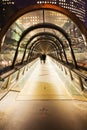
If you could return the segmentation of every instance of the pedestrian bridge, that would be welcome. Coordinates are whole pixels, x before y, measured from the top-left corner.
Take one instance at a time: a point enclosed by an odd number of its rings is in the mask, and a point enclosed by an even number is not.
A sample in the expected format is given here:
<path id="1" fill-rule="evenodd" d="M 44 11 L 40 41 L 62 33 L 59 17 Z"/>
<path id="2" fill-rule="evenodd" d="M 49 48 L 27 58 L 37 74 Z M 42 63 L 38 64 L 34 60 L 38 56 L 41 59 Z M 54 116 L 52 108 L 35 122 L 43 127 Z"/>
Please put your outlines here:
<path id="1" fill-rule="evenodd" d="M 48 4 L 44 4 L 40 5 L 32 5 L 18 11 L 12 18 L 13 19 L 9 19 L 5 26 L 3 27 L 0 33 L 1 48 L 0 67 L 0 77 L 1 91 L 4 89 L 9 89 L 10 85 L 14 82 L 12 81 L 18 80 L 21 74 L 19 73 L 24 73 L 26 69 L 26 66 L 28 69 L 29 64 L 39 57 L 43 53 L 50 57 L 66 71 L 66 73 L 69 73 L 71 80 L 76 79 L 73 77 L 77 77 L 76 80 L 79 84 L 79 88 L 83 91 L 87 89 L 87 56 L 86 58 L 87 52 L 87 31 L 83 23 L 72 13 L 67 10 L 57 6 Z"/>
<path id="2" fill-rule="evenodd" d="M 29 129 L 34 130 L 40 130 L 44 129 L 49 130 L 59 130 L 57 129 L 63 130 L 67 129 L 68 130 L 83 130 L 87 128 L 87 119 L 86 121 L 87 115 L 87 99 L 80 87 L 80 84 L 78 76 L 74 73 L 71 75 L 72 72 L 65 67 L 58 63 L 54 60 L 47 56 L 46 63 L 40 63 L 40 59 L 37 58 L 37 59 L 26 66 L 19 71 L 14 73 L 10 76 L 8 84 L 9 84 L 7 90 L 9 91 L 1 98 L 0 105 L 0 128 L 4 130 L 25 130 Z M 2 95 L 6 89 L 2 90 Z M 1 97 L 1 92 L 0 95 Z"/>
<path id="3" fill-rule="evenodd" d="M 87 102 L 86 104 L 87 98 L 87 31 L 84 25 L 74 14 L 63 8 L 54 5 L 46 4 L 39 5 L 34 5 L 28 6 L 20 10 L 10 19 L 8 21 L 5 25 L 0 32 L 0 40 L 1 44 L 0 57 L 0 94 L 1 118 L 2 120 L 0 126 L 3 130 L 25 130 L 29 129 L 34 130 L 43 130 L 41 129 L 50 130 L 58 130 L 59 127 L 62 130 L 68 129 L 71 130 L 82 130 L 87 129 L 87 125 L 85 120 L 87 112 L 86 110 Z M 40 63 L 40 56 L 42 53 L 46 53 L 46 63 Z M 70 114 L 66 121 L 65 117 Z M 62 121 L 64 121 L 65 128 L 63 126 Z M 12 118 L 11 124 L 9 121 L 11 116 L 11 120 Z M 4 118 L 3 112 L 7 118 Z M 20 119 L 23 115 L 24 119 Z M 79 120 L 78 122 L 76 121 L 77 117 Z M 49 122 L 53 123 L 49 126 Z M 74 115 L 71 114 L 74 110 Z M 74 121 L 75 126 L 72 125 Z M 80 115 L 82 118 L 80 121 Z M 17 119 L 14 118 L 16 115 Z M 53 106 L 50 104 L 52 102 Z M 55 113 L 56 110 L 57 116 Z M 29 115 L 26 114 L 29 112 Z M 19 109 L 23 108 L 23 110 Z M 83 115 L 81 115 L 82 111 Z M 41 125 L 39 125 L 41 121 Z M 34 127 L 33 122 L 35 125 Z"/>

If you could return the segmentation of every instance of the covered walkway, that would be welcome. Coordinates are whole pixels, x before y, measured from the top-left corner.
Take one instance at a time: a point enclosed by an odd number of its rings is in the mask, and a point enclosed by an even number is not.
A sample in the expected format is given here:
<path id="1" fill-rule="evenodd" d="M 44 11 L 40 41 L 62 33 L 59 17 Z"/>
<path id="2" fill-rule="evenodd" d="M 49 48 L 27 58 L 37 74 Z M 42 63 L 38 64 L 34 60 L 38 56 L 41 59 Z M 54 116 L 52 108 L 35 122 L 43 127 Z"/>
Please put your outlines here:
<path id="1" fill-rule="evenodd" d="M 35 63 L 34 67 L 36 68 L 32 68 L 35 70 L 30 74 L 32 75 L 28 76 L 29 72 L 28 72 L 27 76 L 28 78 L 25 82 L 23 79 L 24 85 L 23 87 L 22 82 L 22 80 L 20 84 L 21 84 L 23 89 L 22 89 L 17 98 L 19 100 L 43 100 L 60 99 L 76 99 L 80 100 L 87 101 L 87 99 L 83 96 L 81 95 L 83 95 L 81 91 L 79 89 L 79 85 L 75 86 L 73 85 L 76 85 L 72 83 L 71 79 L 67 77 L 68 78 L 66 78 L 64 73 L 62 72 L 61 71 L 55 63 L 54 64 L 48 56 L 47 59 L 47 60 L 45 64 L 43 62 L 41 65 L 39 60 Z M 11 90 L 16 90 L 13 86 L 13 89 Z"/>
<path id="2" fill-rule="evenodd" d="M 75 82 L 79 82 L 76 84 L 79 84 L 79 89 L 86 92 L 87 88 L 87 56 L 86 58 L 87 52 L 87 31 L 84 25 L 74 14 L 67 10 L 58 6 L 53 5 L 49 4 L 44 4 L 40 5 L 32 5 L 19 10 L 12 18 L 13 19 L 9 19 L 5 26 L 2 29 L 0 33 L 1 48 L 0 53 L 0 87 L 1 85 L 0 90 L 1 90 L 0 95 L 2 94 L 1 100 L 4 97 L 3 92 L 7 93 L 8 92 L 10 87 L 22 77 L 22 74 L 25 74 L 25 71 L 29 69 L 30 65 L 31 67 L 33 62 L 43 54 L 47 55 L 48 56 L 54 60 L 59 65 L 61 69 L 64 69 L 66 74 L 70 76 L 71 80 L 75 79 Z"/>
<path id="3" fill-rule="evenodd" d="M 3 130 L 54 130 L 82 130 L 86 130 L 87 128 L 87 102 L 87 98 L 84 97 L 82 93 L 78 88 L 74 87 L 71 81 L 71 79 L 67 79 L 63 73 L 49 57 L 47 57 L 47 59 L 46 64 L 41 64 L 39 60 L 39 58 L 31 68 L 29 72 L 27 72 L 25 77 L 18 82 L 20 83 L 15 84 L 13 88 L 11 88 L 8 94 L 1 100 L 0 105 L 0 129 Z M 29 74 L 31 71 L 31 75 Z"/>
<path id="4" fill-rule="evenodd" d="M 56 5 L 48 4 L 34 4 L 20 9 L 6 22 L 5 26 L 1 28 L 0 33 L 0 129 L 3 130 L 87 130 L 87 30 L 82 22 L 76 15 L 72 13 L 68 10 L 63 8 Z M 40 63 L 40 58 L 44 53 L 47 58 L 46 63 Z"/>

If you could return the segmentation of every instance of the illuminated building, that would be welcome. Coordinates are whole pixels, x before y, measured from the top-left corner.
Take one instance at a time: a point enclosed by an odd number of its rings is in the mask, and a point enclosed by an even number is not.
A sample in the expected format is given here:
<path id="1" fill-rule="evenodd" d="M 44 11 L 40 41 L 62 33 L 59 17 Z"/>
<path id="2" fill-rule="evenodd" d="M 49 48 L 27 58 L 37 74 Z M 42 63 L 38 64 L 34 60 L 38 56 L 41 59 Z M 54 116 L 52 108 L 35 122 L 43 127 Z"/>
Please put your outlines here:
<path id="1" fill-rule="evenodd" d="M 79 17 L 80 20 L 84 22 L 85 22 L 86 8 L 86 2 L 83 0 L 37 0 L 37 4 L 42 4 L 46 3 L 51 4 L 55 4 L 60 6 L 71 11 L 71 12 L 75 13 L 77 17 Z"/>
<path id="2" fill-rule="evenodd" d="M 2 0 L 2 4 L 5 5 L 14 5 L 14 1 L 10 0 Z"/>
<path id="3" fill-rule="evenodd" d="M 0 3 L 0 26 L 1 28 L 8 19 L 9 17 L 10 16 L 14 13 L 16 9 L 14 0 L 2 0 Z M 0 30 L 1 30 L 1 29 L 0 28 Z"/>
<path id="4" fill-rule="evenodd" d="M 0 31 L 1 29 L 11 16 L 18 10 L 20 10 L 20 9 L 32 4 L 52 4 L 57 5 L 69 10 L 70 11 L 76 14 L 77 17 L 86 24 L 87 27 L 86 20 L 87 22 L 87 16 L 85 15 L 87 15 L 86 11 L 87 13 L 86 8 L 86 1 L 84 0 L 31 0 L 33 1 L 27 0 L 22 1 L 24 0 L 1 0 L 0 3 Z"/>

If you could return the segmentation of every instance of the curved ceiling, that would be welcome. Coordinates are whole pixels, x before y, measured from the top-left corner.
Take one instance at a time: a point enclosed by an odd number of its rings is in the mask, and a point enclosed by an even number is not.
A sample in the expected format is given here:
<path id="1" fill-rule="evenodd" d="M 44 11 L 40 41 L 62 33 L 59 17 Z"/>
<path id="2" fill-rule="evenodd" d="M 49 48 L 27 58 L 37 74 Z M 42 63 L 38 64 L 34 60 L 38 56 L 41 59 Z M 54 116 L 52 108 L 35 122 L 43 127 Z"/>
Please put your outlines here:
<path id="1" fill-rule="evenodd" d="M 34 58 L 32 59 L 39 57 L 40 53 L 44 52 L 44 53 L 48 54 L 53 57 L 67 64 L 71 64 L 75 67 L 80 66 L 87 68 L 81 63 L 85 63 L 87 59 L 86 58 L 85 54 L 87 51 L 87 42 L 86 44 L 87 39 L 86 34 L 87 36 L 87 32 L 84 26 L 81 21 L 79 21 L 77 17 L 73 14 L 67 10 L 60 7 L 53 5 L 45 4 L 43 5 L 35 5 L 27 7 L 21 10 L 14 16 L 8 22 L 1 32 L 0 38 L 1 40 L 3 36 L 3 39 L 1 45 L 1 62 L 0 69 L 5 68 L 8 66 L 13 66 L 13 67 L 19 63 L 24 64 L 25 60 L 27 64 L 29 61 L 29 56 L 32 52 L 32 56 L 31 59 Z M 10 57 L 8 56 L 11 55 Z"/>

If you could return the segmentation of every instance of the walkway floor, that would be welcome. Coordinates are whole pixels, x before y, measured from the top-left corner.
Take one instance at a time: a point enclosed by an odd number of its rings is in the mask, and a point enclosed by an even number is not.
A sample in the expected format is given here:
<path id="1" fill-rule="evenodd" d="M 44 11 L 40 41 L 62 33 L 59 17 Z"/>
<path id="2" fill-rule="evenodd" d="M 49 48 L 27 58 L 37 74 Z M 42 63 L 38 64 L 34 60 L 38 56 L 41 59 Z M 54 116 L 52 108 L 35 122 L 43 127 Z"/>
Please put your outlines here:
<path id="1" fill-rule="evenodd" d="M 75 99 L 86 100 L 87 102 L 87 98 L 84 97 L 79 89 L 74 85 L 72 83 L 69 77 L 68 79 L 67 76 L 64 75 L 64 72 L 61 72 L 58 68 L 49 58 L 48 56 L 46 64 L 41 64 L 38 62 L 35 67 L 34 70 L 27 81 L 27 82 L 25 81 L 24 87 L 20 93 L 19 94 L 17 98 L 17 100 L 34 100 L 32 99 L 36 100 L 41 99 L 45 100 L 46 98 L 46 100 L 51 99 Z"/>
<path id="2" fill-rule="evenodd" d="M 33 71 L 32 69 L 27 75 L 26 73 L 26 78 L 20 82 L 19 87 L 23 88 L 20 93 L 12 90 L 6 96 L 0 103 L 0 130 L 86 130 L 87 128 L 87 103 L 86 101 L 78 89 L 74 89 L 74 85 L 72 89 L 72 84 L 69 80 L 65 80 L 63 73 L 58 69 L 57 69 L 55 64 L 51 64 L 51 62 L 48 58 L 46 64 L 41 64 L 38 62 L 32 67 Z M 75 100 L 78 99 L 80 100 Z"/>

